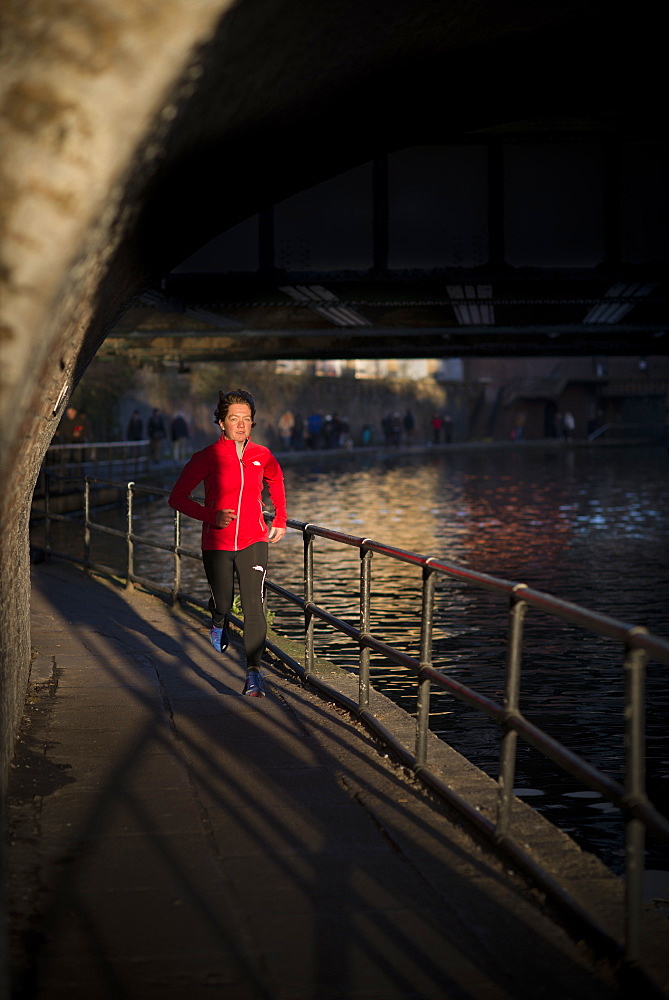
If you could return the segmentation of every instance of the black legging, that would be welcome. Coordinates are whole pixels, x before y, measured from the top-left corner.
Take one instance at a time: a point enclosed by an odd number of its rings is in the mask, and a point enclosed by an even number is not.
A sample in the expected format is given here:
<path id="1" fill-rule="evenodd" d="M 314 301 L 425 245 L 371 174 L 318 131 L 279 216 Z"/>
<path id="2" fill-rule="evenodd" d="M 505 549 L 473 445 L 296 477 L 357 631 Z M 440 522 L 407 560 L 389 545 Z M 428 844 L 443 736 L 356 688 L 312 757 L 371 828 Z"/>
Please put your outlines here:
<path id="1" fill-rule="evenodd" d="M 232 605 L 234 590 L 234 575 L 238 579 L 240 598 L 244 615 L 244 642 L 248 667 L 260 667 L 266 636 L 266 621 L 264 607 L 264 586 L 268 554 L 268 542 L 257 542 L 239 551 L 207 550 L 202 551 L 203 563 L 212 596 L 209 603 L 213 624 L 219 627 L 223 626 Z"/>

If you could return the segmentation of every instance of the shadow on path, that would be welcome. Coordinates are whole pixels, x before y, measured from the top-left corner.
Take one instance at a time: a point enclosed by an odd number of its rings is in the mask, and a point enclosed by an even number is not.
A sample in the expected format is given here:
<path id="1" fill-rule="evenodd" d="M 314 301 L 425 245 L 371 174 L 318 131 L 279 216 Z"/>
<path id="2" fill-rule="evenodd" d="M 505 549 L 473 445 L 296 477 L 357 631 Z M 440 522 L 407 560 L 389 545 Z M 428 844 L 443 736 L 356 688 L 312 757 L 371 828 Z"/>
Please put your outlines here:
<path id="1" fill-rule="evenodd" d="M 439 812 L 357 723 L 281 673 L 267 673 L 268 698 L 243 699 L 243 650 L 235 641 L 225 656 L 214 653 L 204 629 L 146 593 L 120 591 L 55 561 L 33 567 L 33 645 L 37 652 L 22 738 L 14 763 L 9 807 L 14 1000 L 68 998 L 265 998 L 300 1000 L 425 998 L 467 1000 L 506 998 L 606 998 L 622 995 L 547 916 L 527 887 Z"/>

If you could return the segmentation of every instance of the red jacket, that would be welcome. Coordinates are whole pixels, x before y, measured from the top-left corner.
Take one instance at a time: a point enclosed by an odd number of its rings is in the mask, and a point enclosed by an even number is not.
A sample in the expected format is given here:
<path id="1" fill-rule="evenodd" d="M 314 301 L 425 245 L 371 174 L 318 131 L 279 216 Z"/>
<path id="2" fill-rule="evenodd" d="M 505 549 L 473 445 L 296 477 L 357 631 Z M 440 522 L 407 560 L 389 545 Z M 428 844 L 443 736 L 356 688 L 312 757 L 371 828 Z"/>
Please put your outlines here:
<path id="1" fill-rule="evenodd" d="M 194 454 L 179 476 L 168 501 L 170 506 L 195 519 L 203 521 L 202 549 L 237 551 L 260 541 L 267 541 L 269 532 L 262 513 L 262 497 L 263 481 L 267 482 L 271 499 L 275 508 L 274 526 L 286 527 L 286 507 L 283 475 L 277 460 L 266 447 L 247 441 L 241 459 L 238 455 L 236 442 L 221 437 L 217 442 Z M 223 509 L 233 509 L 238 516 L 225 528 L 216 528 L 216 512 Z M 190 499 L 190 495 L 203 480 L 205 485 L 205 505 Z"/>

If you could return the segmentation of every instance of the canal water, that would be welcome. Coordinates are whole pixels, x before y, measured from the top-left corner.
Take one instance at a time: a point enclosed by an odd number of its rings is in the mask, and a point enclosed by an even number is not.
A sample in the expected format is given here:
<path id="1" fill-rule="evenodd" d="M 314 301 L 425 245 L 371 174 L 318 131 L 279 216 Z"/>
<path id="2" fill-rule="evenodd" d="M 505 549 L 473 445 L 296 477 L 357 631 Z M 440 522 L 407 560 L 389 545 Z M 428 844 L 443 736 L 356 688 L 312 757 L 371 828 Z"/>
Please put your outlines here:
<path id="1" fill-rule="evenodd" d="M 668 453 L 665 448 L 615 448 L 484 448 L 380 459 L 355 455 L 322 461 L 305 454 L 298 463 L 285 465 L 289 516 L 529 585 L 669 638 L 669 568 L 666 537 L 669 526 Z M 531 720 L 618 781 L 623 778 L 623 651 L 615 644 L 531 610 L 526 615 L 521 708 Z M 443 580 L 436 590 L 434 666 L 492 699 L 503 700 L 507 601 L 457 581 Z M 624 863 L 623 828 L 615 809 L 520 742 L 515 791 L 619 873 Z M 418 657 L 421 570 L 375 554 L 372 561 L 372 633 Z M 431 729 L 493 777 L 497 776 L 500 734 L 495 724 L 444 693 L 432 693 Z M 650 662 L 647 680 L 647 779 L 650 798 L 665 815 L 669 814 L 669 668 Z M 317 538 L 315 542 L 316 602 L 358 626 L 359 550 Z M 291 530 L 280 544 L 270 547 L 269 579 L 302 594 L 302 536 Z M 408 711 L 415 712 L 416 681 L 403 669 L 372 654 L 372 682 Z M 317 626 L 317 651 L 351 671 L 357 667 L 357 648 L 342 636 L 329 636 L 324 626 Z M 136 532 L 171 539 L 170 513 L 162 500 L 136 509 Z M 270 593 L 268 603 L 277 632 L 301 639 L 302 625 L 298 610 Z M 136 572 L 169 581 L 170 561 L 164 553 L 138 546 Z M 207 597 L 199 563 L 184 559 L 184 590 Z M 668 846 L 649 840 L 647 868 L 669 872 Z M 184 544 L 198 548 L 200 525 L 184 518 Z"/>
<path id="2" fill-rule="evenodd" d="M 469 450 L 414 460 L 398 458 L 380 463 L 346 463 L 339 468 L 311 466 L 285 470 L 291 516 L 521 582 L 669 637 L 669 530 L 668 452 L 661 449 L 517 449 Z M 623 653 L 617 645 L 530 610 L 526 618 L 521 707 L 530 719 L 614 778 L 623 778 Z M 434 666 L 499 702 L 503 696 L 507 602 L 457 582 L 446 581 L 437 588 Z M 520 743 L 516 791 L 619 872 L 625 860 L 621 826 L 615 809 Z M 373 556 L 372 633 L 418 658 L 421 571 L 391 559 Z M 494 723 L 444 693 L 432 694 L 431 728 L 490 775 L 497 777 L 500 733 Z M 665 815 L 669 813 L 669 668 L 650 663 L 647 684 L 647 779 L 650 796 Z M 317 602 L 357 625 L 359 551 L 316 538 Z M 409 711 L 415 711 L 416 685 L 402 668 L 372 658 L 374 682 Z M 302 539 L 294 537 L 271 549 L 271 578 L 298 590 L 302 577 Z M 354 667 L 357 653 L 344 638 L 323 643 L 323 650 Z M 669 869 L 667 845 L 650 844 L 648 866 Z M 272 597 L 277 629 L 290 632 L 289 617 Z"/>

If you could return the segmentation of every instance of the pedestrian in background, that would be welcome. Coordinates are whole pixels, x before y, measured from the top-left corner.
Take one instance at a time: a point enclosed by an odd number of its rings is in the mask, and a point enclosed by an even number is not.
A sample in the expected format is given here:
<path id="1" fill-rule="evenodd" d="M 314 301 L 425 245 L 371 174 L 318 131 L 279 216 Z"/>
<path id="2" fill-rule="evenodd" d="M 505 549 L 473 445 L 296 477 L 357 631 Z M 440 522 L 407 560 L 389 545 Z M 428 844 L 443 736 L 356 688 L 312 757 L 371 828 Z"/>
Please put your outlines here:
<path id="1" fill-rule="evenodd" d="M 175 461 L 184 461 L 189 434 L 188 425 L 182 412 L 178 411 L 171 423 L 170 430 L 172 445 L 172 456 Z"/>
<path id="2" fill-rule="evenodd" d="M 277 425 L 281 444 L 282 450 L 287 451 L 291 449 L 292 445 L 292 440 L 295 424 L 295 419 L 293 414 L 290 410 L 286 410 L 280 417 Z"/>
<path id="3" fill-rule="evenodd" d="M 295 416 L 292 438 L 292 446 L 294 450 L 300 451 L 304 449 L 305 429 L 305 419 L 298 411 Z"/>
<path id="4" fill-rule="evenodd" d="M 309 445 L 310 449 L 320 449 L 322 445 L 322 430 L 324 421 L 322 412 L 316 411 L 309 416 L 308 421 Z"/>
<path id="5" fill-rule="evenodd" d="M 407 408 L 403 420 L 406 444 L 411 444 L 413 441 L 413 436 L 415 425 L 415 420 L 411 409 Z"/>
<path id="6" fill-rule="evenodd" d="M 86 414 L 73 406 L 69 406 L 60 422 L 56 436 L 59 442 L 65 444 L 82 444 L 92 440 L 92 436 L 89 422 Z"/>
<path id="7" fill-rule="evenodd" d="M 151 459 L 154 463 L 158 463 L 162 456 L 162 443 L 166 437 L 166 432 L 163 419 L 158 408 L 154 408 L 147 424 L 147 433 L 150 440 L 150 451 Z"/>
<path id="8" fill-rule="evenodd" d="M 135 409 L 132 414 L 128 423 L 126 436 L 126 440 L 131 441 L 139 441 L 143 439 L 143 435 L 144 427 L 139 410 Z"/>
<path id="9" fill-rule="evenodd" d="M 194 454 L 181 473 L 169 498 L 169 505 L 190 517 L 202 521 L 202 559 L 211 594 L 209 605 L 212 617 L 210 632 L 211 643 L 218 652 L 224 652 L 228 645 L 227 618 L 232 606 L 236 575 L 244 617 L 244 642 L 247 664 L 246 682 L 242 694 L 261 698 L 265 693 L 260 671 L 266 636 L 266 621 L 264 607 L 264 587 L 268 555 L 268 542 L 277 543 L 286 533 L 286 507 L 283 475 L 278 461 L 267 448 L 250 441 L 251 430 L 255 424 L 256 404 L 248 390 L 236 389 L 226 393 L 220 392 L 214 420 L 222 432 L 217 442 Z M 268 531 L 262 512 L 262 492 L 265 481 L 275 510 L 273 525 Z M 190 497 L 203 480 L 205 485 L 205 503 L 201 504 Z"/>
<path id="10" fill-rule="evenodd" d="M 450 413 L 446 412 L 442 418 L 442 429 L 444 438 L 444 442 L 448 444 L 452 443 L 452 419 Z"/>
<path id="11" fill-rule="evenodd" d="M 335 431 L 335 421 L 331 414 L 326 414 L 323 421 L 322 428 L 322 446 L 326 449 L 330 449 L 333 447 L 333 443 Z"/>
<path id="12" fill-rule="evenodd" d="M 401 442 L 402 425 L 399 412 L 396 411 L 391 414 L 389 427 L 390 431 L 390 438 L 389 443 L 393 446 L 398 447 Z"/>
<path id="13" fill-rule="evenodd" d="M 61 420 L 56 437 L 57 442 L 68 445 L 80 445 L 93 440 L 93 434 L 86 414 L 73 406 L 69 406 Z M 78 464 L 83 463 L 87 457 L 85 448 L 73 448 L 68 450 L 69 460 Z"/>
<path id="14" fill-rule="evenodd" d="M 564 438 L 569 441 L 573 439 L 575 428 L 575 419 L 573 415 L 570 411 L 566 411 L 563 418 Z"/>
<path id="15" fill-rule="evenodd" d="M 381 425 L 384 442 L 384 445 L 390 445 L 392 434 L 392 413 L 388 412 L 383 417 L 381 421 Z"/>

